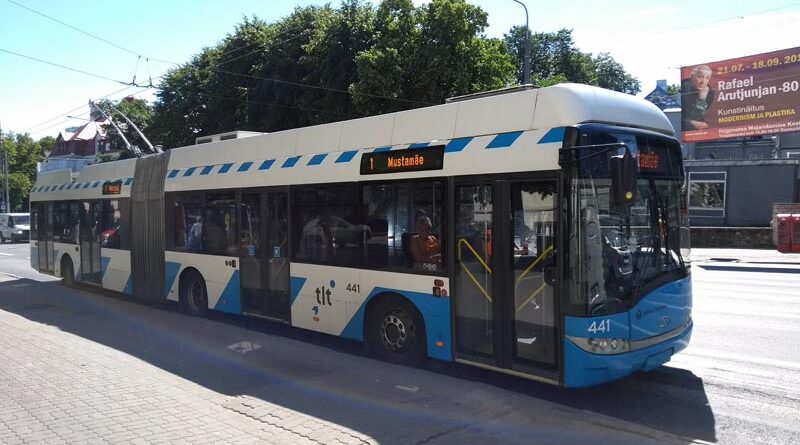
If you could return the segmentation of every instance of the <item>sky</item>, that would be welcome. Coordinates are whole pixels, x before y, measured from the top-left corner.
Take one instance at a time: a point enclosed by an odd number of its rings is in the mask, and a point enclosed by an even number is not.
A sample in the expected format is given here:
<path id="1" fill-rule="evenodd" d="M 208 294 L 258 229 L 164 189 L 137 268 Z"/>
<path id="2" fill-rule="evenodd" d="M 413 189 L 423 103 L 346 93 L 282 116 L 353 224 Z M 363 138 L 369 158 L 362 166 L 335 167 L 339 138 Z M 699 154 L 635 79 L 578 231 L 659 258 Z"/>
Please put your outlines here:
<path id="1" fill-rule="evenodd" d="M 34 139 L 56 135 L 66 127 L 82 125 L 88 115 L 88 100 L 117 99 L 130 95 L 154 101 L 154 89 L 126 86 L 116 81 L 145 84 L 163 74 L 169 69 L 187 61 L 204 47 L 216 45 L 246 16 L 255 16 L 271 23 L 287 15 L 296 7 L 327 2 L 310 0 L 117 0 L 102 3 L 85 0 L 0 0 L 0 124 L 3 132 L 30 133 Z M 576 47 L 590 53 L 608 52 L 642 83 L 642 95 L 654 90 L 657 79 L 666 79 L 670 84 L 679 83 L 679 67 L 795 47 L 800 47 L 800 1 L 780 0 L 607 0 L 603 1 L 565 0 L 554 2 L 523 0 L 528 8 L 531 29 L 535 32 L 552 32 L 563 28 L 572 29 Z M 524 9 L 512 0 L 468 0 L 488 12 L 489 28 L 485 31 L 488 37 L 502 37 L 513 25 L 525 25 Z M 85 71 L 80 73 L 29 59 L 33 58 Z M 423 0 L 413 0 L 416 5 L 427 3 Z"/>

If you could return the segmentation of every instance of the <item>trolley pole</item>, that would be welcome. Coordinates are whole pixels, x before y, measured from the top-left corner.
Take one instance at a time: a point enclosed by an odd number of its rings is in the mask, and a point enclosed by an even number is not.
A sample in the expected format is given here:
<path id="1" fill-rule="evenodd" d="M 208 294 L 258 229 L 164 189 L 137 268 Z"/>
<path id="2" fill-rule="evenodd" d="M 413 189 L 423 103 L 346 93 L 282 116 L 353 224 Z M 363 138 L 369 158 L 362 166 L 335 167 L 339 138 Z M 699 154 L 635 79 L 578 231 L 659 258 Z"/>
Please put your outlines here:
<path id="1" fill-rule="evenodd" d="M 523 61 L 524 59 L 523 76 L 523 84 L 530 84 L 530 66 L 531 62 L 530 57 L 531 57 L 530 38 L 531 33 L 529 25 L 529 18 L 528 11 L 526 5 L 522 1 L 518 0 L 511 0 L 521 5 L 524 9 L 526 17 L 525 34 L 525 43 Z"/>

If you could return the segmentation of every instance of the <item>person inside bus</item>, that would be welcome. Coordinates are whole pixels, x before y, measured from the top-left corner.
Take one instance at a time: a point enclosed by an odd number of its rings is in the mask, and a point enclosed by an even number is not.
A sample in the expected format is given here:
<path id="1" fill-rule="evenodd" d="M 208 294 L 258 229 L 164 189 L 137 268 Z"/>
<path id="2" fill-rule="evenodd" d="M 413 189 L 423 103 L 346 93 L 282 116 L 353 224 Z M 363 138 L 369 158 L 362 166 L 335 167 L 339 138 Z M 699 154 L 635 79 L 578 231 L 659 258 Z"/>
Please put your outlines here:
<path id="1" fill-rule="evenodd" d="M 198 215 L 194 220 L 189 230 L 188 237 L 188 247 L 191 252 L 198 252 L 202 250 L 202 218 Z"/>
<path id="2" fill-rule="evenodd" d="M 417 269 L 431 271 L 439 271 L 441 263 L 441 247 L 439 241 L 435 235 L 431 234 L 432 224 L 430 218 L 423 215 L 417 218 L 415 227 L 417 233 L 411 238 L 410 247 L 414 262 L 414 268 Z"/>

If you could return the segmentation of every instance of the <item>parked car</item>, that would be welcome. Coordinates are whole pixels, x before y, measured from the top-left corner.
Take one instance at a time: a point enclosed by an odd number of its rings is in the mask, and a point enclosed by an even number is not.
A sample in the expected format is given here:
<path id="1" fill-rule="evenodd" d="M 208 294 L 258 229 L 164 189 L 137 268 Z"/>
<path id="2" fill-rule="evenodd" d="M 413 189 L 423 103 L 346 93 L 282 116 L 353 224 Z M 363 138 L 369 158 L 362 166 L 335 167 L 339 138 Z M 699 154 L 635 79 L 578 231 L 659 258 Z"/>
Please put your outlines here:
<path id="1" fill-rule="evenodd" d="M 6 242 L 7 239 L 16 242 L 22 240 L 26 241 L 30 239 L 30 213 L 2 213 L 0 216 L 0 242 Z"/>

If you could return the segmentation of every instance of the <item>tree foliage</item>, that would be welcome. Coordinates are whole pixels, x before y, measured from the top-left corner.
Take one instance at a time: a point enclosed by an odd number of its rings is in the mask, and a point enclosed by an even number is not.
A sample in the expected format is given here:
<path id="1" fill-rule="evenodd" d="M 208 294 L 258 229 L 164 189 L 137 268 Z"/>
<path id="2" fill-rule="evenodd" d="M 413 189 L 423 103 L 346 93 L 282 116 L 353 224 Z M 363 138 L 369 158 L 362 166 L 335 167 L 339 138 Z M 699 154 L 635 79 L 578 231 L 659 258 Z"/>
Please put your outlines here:
<path id="1" fill-rule="evenodd" d="M 463 0 L 433 0 L 416 8 L 411 0 L 385 0 L 376 5 L 365 0 L 344 0 L 338 7 L 326 6 L 297 7 L 291 14 L 271 24 L 256 17 L 247 17 L 218 44 L 203 49 L 188 62 L 168 72 L 161 83 L 148 134 L 168 148 L 192 144 L 197 136 L 230 131 L 235 129 L 268 132 L 390 112 L 441 103 L 449 97 L 506 87 L 521 81 L 523 27 L 515 27 L 502 39 L 487 38 L 484 32 L 488 23 L 486 11 Z M 569 29 L 554 33 L 536 33 L 532 51 L 535 82 L 544 86 L 566 81 L 588 83 L 631 93 L 638 91 L 639 85 L 608 53 L 594 56 L 580 52 L 575 46 Z"/>
<path id="2" fill-rule="evenodd" d="M 2 138 L 2 148 L 0 152 L 0 163 L 4 153 L 7 151 L 9 172 L 8 182 L 9 188 L 9 196 L 11 204 L 11 211 L 18 212 L 26 212 L 28 208 L 28 197 L 37 173 L 36 166 L 44 157 L 44 150 L 52 148 L 54 141 L 52 137 L 44 138 L 37 143 L 27 134 L 3 133 Z M 3 193 L 2 200 L 5 199 L 5 178 L 0 178 Z"/>
<path id="3" fill-rule="evenodd" d="M 575 46 L 571 30 L 563 29 L 556 32 L 531 34 L 531 78 L 533 83 L 542 86 L 547 86 L 564 82 L 584 83 L 635 95 L 640 91 L 640 84 L 638 80 L 627 73 L 622 65 L 615 61 L 609 53 L 601 53 L 596 56 L 582 52 Z M 517 81 L 521 83 L 523 79 L 525 26 L 515 26 L 505 35 L 504 40 L 508 53 L 512 56 L 515 66 L 515 76 Z"/>

